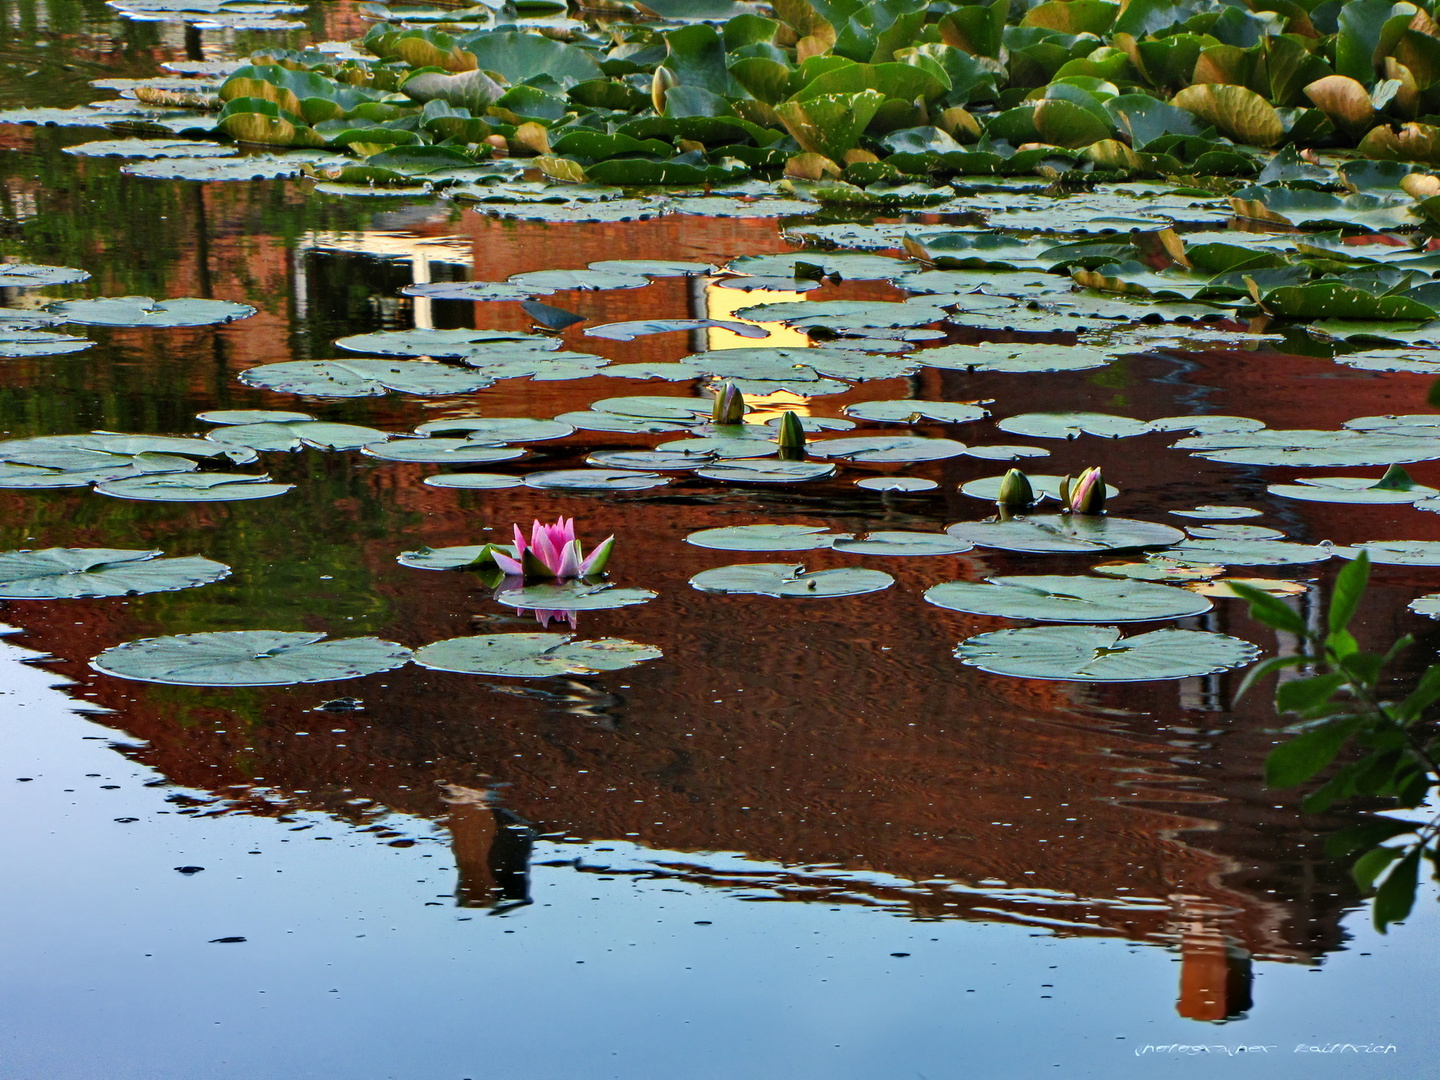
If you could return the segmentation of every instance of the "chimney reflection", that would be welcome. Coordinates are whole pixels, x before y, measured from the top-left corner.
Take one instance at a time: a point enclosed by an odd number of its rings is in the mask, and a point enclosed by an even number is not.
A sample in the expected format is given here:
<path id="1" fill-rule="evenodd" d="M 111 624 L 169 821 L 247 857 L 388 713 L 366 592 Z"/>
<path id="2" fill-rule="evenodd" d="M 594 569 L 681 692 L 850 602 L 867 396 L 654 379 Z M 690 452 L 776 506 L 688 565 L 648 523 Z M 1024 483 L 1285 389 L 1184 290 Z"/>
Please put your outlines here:
<path id="1" fill-rule="evenodd" d="M 529 864 L 535 833 L 528 823 L 512 812 L 496 805 L 494 793 L 447 784 L 446 799 L 450 806 L 448 822 L 452 837 L 452 849 L 457 868 L 456 902 L 458 906 L 491 908 L 497 911 L 529 904 Z"/>
<path id="2" fill-rule="evenodd" d="M 1182 959 L 1179 996 L 1176 1007 L 1178 1014 L 1192 1020 L 1216 1022 L 1240 1018 L 1252 1007 L 1253 972 L 1251 954 L 1232 937 L 1224 933 L 1219 923 L 1232 911 L 1188 897 L 1182 899 L 1181 914 L 1185 921 L 1181 934 Z"/>

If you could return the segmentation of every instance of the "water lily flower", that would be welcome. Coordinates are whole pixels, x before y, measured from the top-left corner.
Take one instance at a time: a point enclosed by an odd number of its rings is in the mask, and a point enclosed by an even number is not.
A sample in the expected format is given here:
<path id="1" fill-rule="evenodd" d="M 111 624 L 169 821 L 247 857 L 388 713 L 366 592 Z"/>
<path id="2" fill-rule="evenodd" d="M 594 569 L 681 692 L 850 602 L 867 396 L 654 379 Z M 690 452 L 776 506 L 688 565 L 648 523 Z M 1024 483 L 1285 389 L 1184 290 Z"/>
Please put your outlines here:
<path id="1" fill-rule="evenodd" d="M 650 89 L 651 101 L 656 113 L 660 115 L 664 115 L 668 91 L 678 85 L 678 79 L 674 72 L 662 65 L 656 69 L 652 78 Z"/>
<path id="2" fill-rule="evenodd" d="M 1079 514 L 1099 514 L 1104 512 L 1106 497 L 1106 486 L 1100 467 L 1091 467 L 1082 471 L 1071 486 L 1068 475 L 1063 482 L 1060 489 L 1061 500 L 1069 512 Z"/>
<path id="3" fill-rule="evenodd" d="M 779 458 L 786 460 L 802 460 L 805 455 L 806 436 L 798 415 L 792 411 L 787 411 L 782 414 L 778 429 L 778 444 L 780 449 Z"/>
<path id="4" fill-rule="evenodd" d="M 712 423 L 716 425 L 735 425 L 743 422 L 745 407 L 742 394 L 733 382 L 728 382 L 716 393 L 712 411 Z"/>
<path id="5" fill-rule="evenodd" d="M 1010 468 L 1002 479 L 995 502 L 1005 506 L 1029 506 L 1035 502 L 1034 490 L 1027 475 L 1019 469 Z"/>
<path id="6" fill-rule="evenodd" d="M 491 554 L 496 564 L 506 575 L 521 576 L 527 579 L 544 578 L 564 579 L 597 575 L 603 571 L 613 550 L 614 536 L 607 538 L 587 558 L 575 536 L 573 518 L 562 517 L 553 525 L 546 525 L 537 520 L 533 522 L 531 537 L 528 545 L 519 526 L 514 526 L 516 556 L 512 558 L 495 549 Z"/>

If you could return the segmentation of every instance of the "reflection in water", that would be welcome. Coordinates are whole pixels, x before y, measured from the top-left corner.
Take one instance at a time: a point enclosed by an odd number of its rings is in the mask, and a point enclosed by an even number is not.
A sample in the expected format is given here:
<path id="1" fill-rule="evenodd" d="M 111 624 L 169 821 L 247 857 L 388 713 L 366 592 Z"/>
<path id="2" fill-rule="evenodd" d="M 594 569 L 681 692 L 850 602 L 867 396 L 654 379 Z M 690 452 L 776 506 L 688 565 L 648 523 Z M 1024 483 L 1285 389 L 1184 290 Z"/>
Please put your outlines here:
<path id="1" fill-rule="evenodd" d="M 458 874 L 455 894 L 458 906 L 502 909 L 529 904 L 529 862 L 535 838 L 534 829 L 514 813 L 498 805 L 494 793 L 447 784 L 445 799 L 450 807 L 447 821 Z"/>

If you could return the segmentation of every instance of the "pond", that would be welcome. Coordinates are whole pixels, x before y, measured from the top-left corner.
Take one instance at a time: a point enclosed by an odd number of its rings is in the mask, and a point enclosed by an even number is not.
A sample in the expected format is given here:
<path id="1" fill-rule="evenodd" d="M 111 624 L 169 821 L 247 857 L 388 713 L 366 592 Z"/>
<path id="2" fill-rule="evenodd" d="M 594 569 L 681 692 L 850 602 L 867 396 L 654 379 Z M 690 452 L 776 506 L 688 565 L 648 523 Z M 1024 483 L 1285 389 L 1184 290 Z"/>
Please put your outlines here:
<path id="1" fill-rule="evenodd" d="M 336 114 L 271 115 L 257 87 L 227 114 L 293 141 L 234 152 L 212 97 L 253 52 L 352 63 L 379 27 L 492 17 L 483 7 L 0 0 L 0 703 L 4 956 L 1 1079 L 644 1077 L 1420 1076 L 1435 1050 L 1436 889 L 1423 878 L 1413 914 L 1377 933 L 1369 898 L 1325 839 L 1386 807 L 1375 799 L 1302 809 L 1309 786 L 1267 787 L 1265 757 L 1283 739 L 1269 684 L 1238 694 L 1255 659 L 1300 654 L 1298 635 L 1260 622 L 1226 582 L 1250 581 L 1315 628 L 1359 550 L 1375 562 L 1352 632 L 1375 652 L 1411 633 L 1386 690 L 1414 685 L 1440 644 L 1423 597 L 1440 591 L 1440 425 L 1424 403 L 1439 367 L 1423 207 L 1425 167 L 1258 150 L 1207 129 L 1241 179 L 1057 181 L 1079 158 L 1051 146 L 1021 170 L 901 180 L 882 171 L 786 181 L 760 144 L 712 166 L 705 126 L 664 128 L 676 188 L 631 190 L 651 149 L 605 159 L 580 131 L 523 153 L 559 86 L 512 88 L 485 124 L 506 154 L 465 168 L 425 161 L 381 96 Z M 507 577 L 486 548 L 560 518 L 605 566 Z M 519 13 L 559 38 L 628 33 L 622 4 L 605 32 L 534 3 Z M 744 10 L 667 2 L 651 10 L 695 28 Z M 1033 505 L 996 508 L 1009 469 L 1028 473 Z M 432 109 L 437 132 L 483 121 Z"/>

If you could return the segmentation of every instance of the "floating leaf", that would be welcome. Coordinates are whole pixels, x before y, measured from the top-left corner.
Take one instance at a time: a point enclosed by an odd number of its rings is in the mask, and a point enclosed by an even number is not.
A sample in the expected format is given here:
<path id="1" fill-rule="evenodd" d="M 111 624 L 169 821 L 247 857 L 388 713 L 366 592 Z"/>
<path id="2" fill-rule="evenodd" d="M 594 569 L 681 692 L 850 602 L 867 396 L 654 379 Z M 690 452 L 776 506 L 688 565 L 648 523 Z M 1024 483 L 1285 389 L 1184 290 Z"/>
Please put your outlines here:
<path id="1" fill-rule="evenodd" d="M 412 658 L 420 666 L 436 670 L 514 678 L 534 678 L 593 674 L 601 672 L 622 670 L 664 655 L 659 648 L 617 638 L 609 638 L 575 641 L 568 634 L 526 633 L 509 633 L 447 639 L 418 649 Z"/>
<path id="2" fill-rule="evenodd" d="M 686 542 L 700 547 L 724 550 L 753 551 L 791 551 L 824 549 L 841 539 L 848 539 L 850 534 L 827 533 L 825 526 L 770 524 L 755 524 L 701 530 L 685 537 Z"/>
<path id="3" fill-rule="evenodd" d="M 398 438 L 388 442 L 371 444 L 363 447 L 362 452 L 367 456 L 386 461 L 465 465 L 489 463 L 512 460 L 522 457 L 527 453 L 523 448 L 490 445 L 465 439 L 427 438 Z"/>
<path id="4" fill-rule="evenodd" d="M 620 341 L 632 341 L 638 337 L 671 332 L 689 332 L 712 328 L 724 329 L 746 338 L 764 338 L 769 336 L 769 331 L 762 327 L 749 323 L 726 320 L 688 318 L 680 319 L 640 320 L 605 324 L 585 329 L 585 335 Z"/>
<path id="5" fill-rule="evenodd" d="M 827 478 L 835 473 L 835 465 L 821 462 L 741 459 L 718 462 L 704 466 L 696 470 L 696 475 L 709 479 L 733 483 L 795 483 Z"/>
<path id="6" fill-rule="evenodd" d="M 877 531 L 856 537 L 836 540 L 832 545 L 833 550 L 853 554 L 885 556 L 916 556 L 960 554 L 973 549 L 973 545 L 943 533 L 935 533 L 904 531 Z"/>
<path id="7" fill-rule="evenodd" d="M 427 360 L 356 360 L 291 361 L 260 365 L 241 373 L 240 381 L 248 385 L 274 391 L 316 397 L 338 398 L 380 396 L 391 390 L 422 396 L 439 396 L 471 393 L 494 384 L 494 377 L 484 372 L 462 369 Z"/>
<path id="8" fill-rule="evenodd" d="M 1176 544 L 1184 538 L 1184 533 L 1169 526 L 1145 521 L 1098 515 L 1038 515 L 999 521 L 964 522 L 949 526 L 946 530 L 950 535 L 982 547 L 1021 552 L 1090 553 Z"/>
<path id="9" fill-rule="evenodd" d="M 671 483 L 671 478 L 654 473 L 599 469 L 569 469 L 538 472 L 527 475 L 524 479 L 525 486 L 545 490 L 568 491 L 612 491 L 639 490 L 661 486 Z"/>
<path id="10" fill-rule="evenodd" d="M 697 454 L 665 451 L 596 451 L 586 457 L 586 463 L 605 469 L 621 469 L 645 472 L 690 471 L 712 461 L 714 456 L 706 453 Z"/>
<path id="11" fill-rule="evenodd" d="M 209 433 L 206 438 L 223 445 L 243 447 L 259 451 L 292 451 L 307 446 L 328 450 L 354 449 L 371 444 L 382 443 L 390 437 L 388 433 L 363 426 L 306 420 L 289 422 L 268 422 L 224 425 Z"/>
<path id="12" fill-rule="evenodd" d="M 925 478 L 896 476 L 866 477 L 856 481 L 856 486 L 868 490 L 887 492 L 895 491 L 902 492 L 917 492 L 934 490 L 939 486 L 937 482 Z"/>
<path id="13" fill-rule="evenodd" d="M 241 631 L 191 634 L 138 640 L 105 650 L 90 665 L 102 673 L 141 681 L 190 686 L 259 686 L 334 681 L 400 668 L 411 659 L 410 650 L 392 642 L 367 637 L 324 641 L 326 634 L 270 631 Z"/>
<path id="14" fill-rule="evenodd" d="M 1414 483 L 1388 485 L 1368 477 L 1316 477 L 1299 479 L 1296 484 L 1271 484 L 1266 489 L 1272 494 L 1305 501 L 1347 504 L 1405 504 L 1440 495 L 1440 490 Z"/>
<path id="15" fill-rule="evenodd" d="M 1001 475 L 970 481 L 961 486 L 960 490 L 963 494 L 993 502 L 998 500 L 1005 477 Z M 1064 478 L 1056 475 L 1026 473 L 1027 478 L 1037 498 L 1047 497 L 1059 500 L 1059 490 Z M 1107 499 L 1119 495 L 1119 488 L 1106 484 Z"/>
<path id="16" fill-rule="evenodd" d="M 1081 370 L 1103 367 L 1114 358 L 1104 350 L 1090 347 L 1044 344 L 988 343 L 981 345 L 950 345 L 917 351 L 912 358 L 918 363 L 934 368 L 971 371 L 1024 373 Z"/>
<path id="17" fill-rule="evenodd" d="M 1112 626 L 1044 626 L 995 631 L 969 638 L 958 646 L 954 654 L 966 664 L 988 672 L 1019 677 L 1084 682 L 1131 682 L 1186 678 L 1213 674 L 1251 662 L 1260 651 L 1248 642 L 1226 635 L 1203 631 L 1165 629 L 1125 638 Z"/>
<path id="18" fill-rule="evenodd" d="M 1189 562 L 1169 558 L 1162 554 L 1152 554 L 1144 562 L 1114 561 L 1100 564 L 1092 568 L 1095 573 L 1144 581 L 1167 582 L 1190 582 L 1203 581 L 1219 576 L 1225 572 L 1225 567 L 1218 565 Z"/>
<path id="19" fill-rule="evenodd" d="M 659 594 L 643 588 L 622 588 L 610 584 L 589 582 L 582 580 L 571 580 L 563 582 L 527 585 L 510 588 L 502 585 L 493 598 L 501 605 L 522 610 L 579 611 L 613 609 L 647 602 Z"/>
<path id="20" fill-rule="evenodd" d="M 422 329 L 383 331 L 343 337 L 334 342 L 337 347 L 352 352 L 395 356 L 467 357 L 493 346 L 523 346 L 540 351 L 558 350 L 559 343 L 553 339 L 522 332 L 452 329 Z"/>
<path id="21" fill-rule="evenodd" d="M 1384 565 L 1440 566 L 1440 541 L 1370 541 L 1354 545 L 1348 548 L 1336 547 L 1333 553 L 1339 556 L 1353 559 L 1362 551 L 1368 555 L 1372 563 Z"/>
<path id="22" fill-rule="evenodd" d="M 1241 464 L 1302 467 L 1340 467 L 1386 465 L 1419 461 L 1440 457 L 1440 439 L 1381 435 L 1351 431 L 1299 430 L 1268 430 L 1246 433 L 1200 435 L 1181 440 L 1174 445 L 1204 459 Z"/>
<path id="23" fill-rule="evenodd" d="M 1325 545 L 1314 546 L 1275 540 L 1186 539 L 1165 553 L 1188 561 L 1226 565 L 1284 565 L 1316 563 L 1328 560 L 1337 550 Z"/>
<path id="24" fill-rule="evenodd" d="M 64 266 L 9 262 L 0 264 L 0 287 L 11 288 L 33 288 L 53 285 L 77 283 L 87 281 L 91 276 L 88 271 Z"/>
<path id="25" fill-rule="evenodd" d="M 859 595 L 888 589 L 894 582 L 893 576 L 880 571 L 856 568 L 835 569 L 809 572 L 801 565 L 762 563 L 725 566 L 701 572 L 690 579 L 690 584 L 700 591 L 723 594 L 758 595 L 787 598 L 792 597 L 831 597 Z"/>
<path id="26" fill-rule="evenodd" d="M 277 410 L 260 410 L 212 410 L 198 414 L 197 419 L 207 423 L 223 425 L 248 425 L 270 423 L 294 423 L 315 421 L 316 417 L 305 413 Z"/>
<path id="27" fill-rule="evenodd" d="M 498 546 L 495 544 L 453 546 L 436 548 L 424 547 L 414 551 L 402 552 L 397 558 L 398 563 L 411 568 L 440 571 L 450 571 L 491 567 L 495 565 L 489 554 Z M 509 545 L 499 545 L 499 549 L 504 553 L 513 556 L 514 548 Z"/>
<path id="28" fill-rule="evenodd" d="M 649 285 L 649 278 L 642 275 L 602 270 L 587 269 L 583 270 L 556 270 L 534 271 L 512 275 L 508 280 L 510 284 L 525 288 L 537 288 L 549 292 L 579 290 L 608 290 L 638 288 Z"/>
<path id="29" fill-rule="evenodd" d="M 253 306 L 228 301 L 190 298 L 156 301 L 144 295 L 86 300 L 59 301 L 49 306 L 46 310 L 72 324 L 104 326 L 139 327 L 190 327 L 227 323 L 252 316 L 257 312 Z"/>
<path id="30" fill-rule="evenodd" d="M 835 457 L 857 462 L 912 462 L 942 460 L 966 453 L 967 445 L 950 439 L 927 438 L 919 436 L 885 436 L 877 435 L 810 441 L 806 452 L 816 457 Z"/>
<path id="31" fill-rule="evenodd" d="M 139 159 L 185 158 L 219 158 L 236 156 L 238 149 L 213 143 L 191 140 L 131 139 L 93 141 L 65 147 L 64 152 L 75 155 L 91 157 L 121 157 Z"/>
<path id="32" fill-rule="evenodd" d="M 846 406 L 844 410 L 847 416 L 874 422 L 915 423 L 926 420 L 948 423 L 962 423 L 982 419 L 990 414 L 987 410 L 975 404 L 956 402 L 940 402 L 906 399 L 902 400 L 857 402 Z"/>
<path id="33" fill-rule="evenodd" d="M 1187 527 L 1186 531 L 1193 539 L 1202 539 L 1234 541 L 1265 540 L 1282 539 L 1285 534 L 1278 530 L 1259 526 L 1236 524 L 1213 524 Z"/>
<path id="34" fill-rule="evenodd" d="M 1211 520 L 1234 520 L 1261 516 L 1263 512 L 1254 508 L 1239 506 L 1211 505 L 1201 505 L 1189 510 L 1182 510 L 1170 511 L 1175 515 L 1184 517 Z"/>
<path id="35" fill-rule="evenodd" d="M 998 425 L 1000 429 L 1012 434 L 1043 438 L 1075 439 L 1084 433 L 1108 438 L 1124 438 L 1149 433 L 1148 423 L 1126 417 L 1100 413 L 1076 412 L 1038 412 L 1011 416 L 1000 421 Z"/>
<path id="36" fill-rule="evenodd" d="M 1416 614 L 1435 619 L 1440 619 L 1440 593 L 1431 593 L 1416 599 L 1408 605 L 1408 609 Z"/>
<path id="37" fill-rule="evenodd" d="M 124 478 L 97 484 L 94 490 L 98 493 L 128 500 L 166 502 L 236 501 L 277 496 L 293 489 L 293 484 L 271 482 L 269 476 L 222 473 L 188 472 Z"/>
<path id="38" fill-rule="evenodd" d="M 1052 622 L 1093 623 L 1097 621 L 1132 622 L 1179 618 L 1202 614 L 1212 608 L 1209 601 L 1187 590 L 1125 578 L 1118 579 L 1083 576 L 1031 575 L 987 578 L 985 582 L 947 582 L 929 588 L 923 596 L 926 601 L 942 608 L 977 614 Z"/>
<path id="39" fill-rule="evenodd" d="M 552 440 L 572 435 L 575 429 L 571 425 L 554 421 L 515 417 L 458 417 L 423 423 L 415 429 L 417 434 L 428 436 L 463 431 L 471 442 L 531 442 Z"/>
<path id="40" fill-rule="evenodd" d="M 523 486 L 524 480 L 520 477 L 501 474 L 461 472 L 463 473 L 446 473 L 426 477 L 423 482 L 428 486 L 444 488 L 479 490 L 497 490 Z"/>
<path id="41" fill-rule="evenodd" d="M 164 553 L 157 550 L 53 548 L 38 550 L 0 552 L 0 599 L 49 599 L 114 596 L 178 590 L 217 581 L 231 573 L 227 565 L 200 557 L 157 558 Z"/>
<path id="42" fill-rule="evenodd" d="M 72 354 L 90 348 L 93 343 L 85 339 L 69 335 L 39 331 L 0 330 L 0 357 L 15 358 Z"/>

